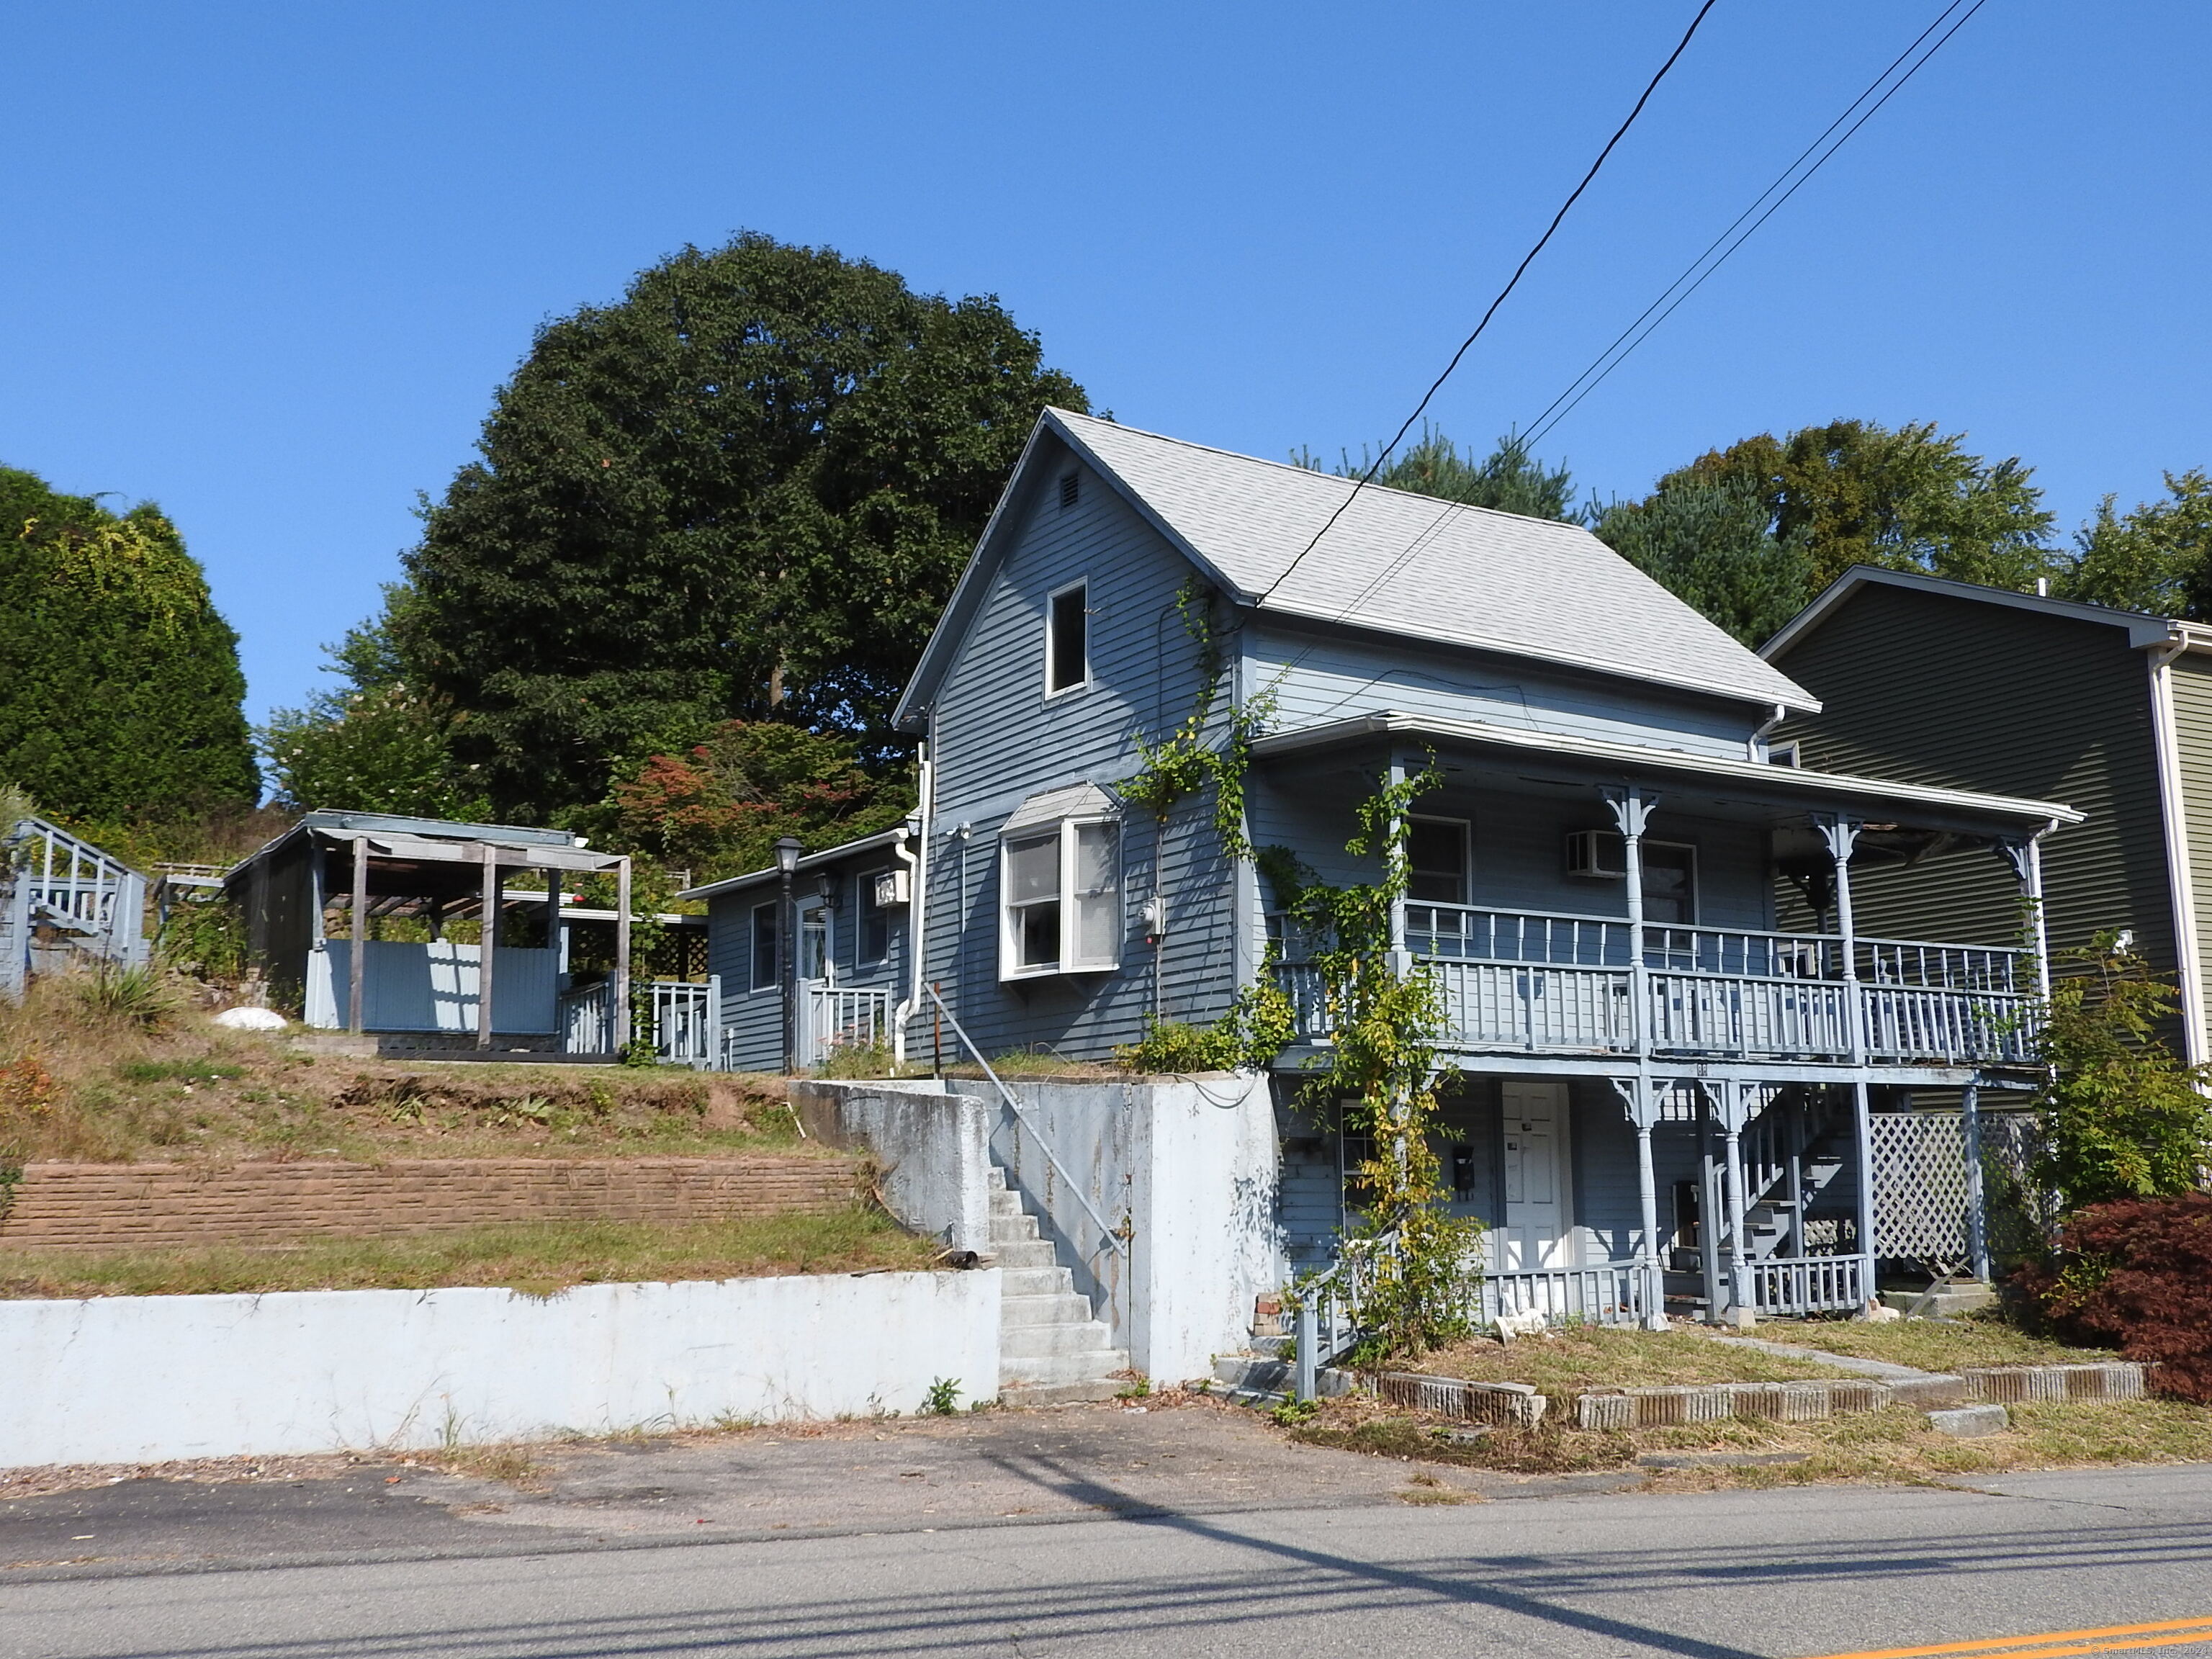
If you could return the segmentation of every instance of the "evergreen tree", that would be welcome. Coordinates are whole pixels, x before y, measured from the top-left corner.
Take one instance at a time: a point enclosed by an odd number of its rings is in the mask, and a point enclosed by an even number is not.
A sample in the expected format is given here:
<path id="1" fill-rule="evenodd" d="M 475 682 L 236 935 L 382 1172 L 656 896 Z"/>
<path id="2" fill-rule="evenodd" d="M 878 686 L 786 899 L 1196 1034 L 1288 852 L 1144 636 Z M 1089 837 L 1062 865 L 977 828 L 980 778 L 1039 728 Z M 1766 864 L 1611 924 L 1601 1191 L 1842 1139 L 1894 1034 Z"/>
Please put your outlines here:
<path id="1" fill-rule="evenodd" d="M 854 738 L 872 765 L 903 752 L 886 718 L 1042 407 L 1088 408 L 1081 387 L 1042 364 L 1040 347 L 992 298 L 921 295 L 876 265 L 748 234 L 711 252 L 689 248 L 640 275 L 618 304 L 586 307 L 546 326 L 495 403 L 472 461 L 427 514 L 422 541 L 407 557 L 410 598 L 390 619 L 409 684 L 451 708 L 453 748 L 501 816 L 537 821 L 598 801 L 653 753 L 683 752 L 724 720 L 774 719 Z"/>
<path id="2" fill-rule="evenodd" d="M 1594 532 L 1620 554 L 1746 644 L 1754 647 L 1781 627 L 1805 604 L 1810 594 L 1810 564 L 1801 538 L 1776 536 L 1767 505 L 1753 488 L 1740 480 L 1691 481 L 1661 489 L 1641 502 L 1620 502 L 1590 514 Z"/>
<path id="3" fill-rule="evenodd" d="M 1390 459 L 1376 474 L 1372 483 L 1389 488 L 1526 516 L 1573 521 L 1578 517 L 1568 506 L 1572 495 L 1571 474 L 1565 465 L 1552 469 L 1530 456 L 1525 441 L 1515 434 L 1502 436 L 1488 456 L 1478 461 L 1472 451 L 1463 452 L 1443 433 L 1425 426 L 1419 441 Z M 1364 448 L 1358 463 L 1344 453 L 1334 471 L 1339 477 L 1362 477 L 1374 463 Z M 1292 456 L 1294 463 L 1314 471 L 1323 470 L 1310 451 Z"/>
<path id="4" fill-rule="evenodd" d="M 245 687 L 233 631 L 214 608 L 204 574 L 171 521 L 149 502 L 118 516 L 92 498 L 64 495 L 27 471 L 0 469 L 0 777 L 28 789 L 50 813 L 76 821 L 143 826 L 202 813 L 250 810 L 260 783 L 241 707 Z"/>

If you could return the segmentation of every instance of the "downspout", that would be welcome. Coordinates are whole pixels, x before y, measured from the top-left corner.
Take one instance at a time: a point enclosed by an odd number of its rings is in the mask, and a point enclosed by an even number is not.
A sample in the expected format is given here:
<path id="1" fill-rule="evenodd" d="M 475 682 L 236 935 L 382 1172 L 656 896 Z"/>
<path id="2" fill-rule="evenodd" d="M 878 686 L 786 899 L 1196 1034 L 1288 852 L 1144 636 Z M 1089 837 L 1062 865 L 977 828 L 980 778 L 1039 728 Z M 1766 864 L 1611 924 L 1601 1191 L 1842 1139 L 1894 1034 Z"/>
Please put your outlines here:
<path id="1" fill-rule="evenodd" d="M 2173 702 L 2170 664 L 2189 648 L 2185 635 L 2147 649 L 2160 808 L 2177 959 L 2176 977 L 2180 994 L 2185 1058 L 2191 1066 L 2204 1063 L 2208 1057 L 2205 1007 L 2185 801 L 2183 795 L 2178 726 Z"/>
<path id="2" fill-rule="evenodd" d="M 1771 705 L 1772 712 L 1752 733 L 1747 743 L 1747 758 L 1755 763 L 1763 761 L 1765 757 L 1766 739 L 1771 732 L 1785 721 L 1788 711 L 1784 705 L 1778 702 Z"/>
<path id="3" fill-rule="evenodd" d="M 893 1039 L 895 1063 L 904 1065 L 908 1025 L 921 1005 L 926 946 L 927 884 L 933 776 L 930 743 L 925 738 L 919 750 L 917 807 L 892 850 L 909 872 L 909 913 L 908 945 L 909 979 L 908 994 L 894 1011 Z"/>

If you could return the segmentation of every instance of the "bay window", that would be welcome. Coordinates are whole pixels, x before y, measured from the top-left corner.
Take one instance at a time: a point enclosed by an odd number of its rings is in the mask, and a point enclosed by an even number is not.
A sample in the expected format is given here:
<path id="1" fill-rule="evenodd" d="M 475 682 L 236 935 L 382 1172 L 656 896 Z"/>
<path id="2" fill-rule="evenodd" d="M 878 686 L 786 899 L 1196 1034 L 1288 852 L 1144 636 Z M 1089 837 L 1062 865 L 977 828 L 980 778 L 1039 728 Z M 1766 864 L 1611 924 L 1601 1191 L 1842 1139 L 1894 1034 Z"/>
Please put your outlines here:
<path id="1" fill-rule="evenodd" d="M 1111 969 L 1117 966 L 1123 926 L 1118 822 L 1111 817 L 1064 818 L 1048 823 L 1011 824 L 1002 837 L 1000 977 L 1006 980 Z"/>

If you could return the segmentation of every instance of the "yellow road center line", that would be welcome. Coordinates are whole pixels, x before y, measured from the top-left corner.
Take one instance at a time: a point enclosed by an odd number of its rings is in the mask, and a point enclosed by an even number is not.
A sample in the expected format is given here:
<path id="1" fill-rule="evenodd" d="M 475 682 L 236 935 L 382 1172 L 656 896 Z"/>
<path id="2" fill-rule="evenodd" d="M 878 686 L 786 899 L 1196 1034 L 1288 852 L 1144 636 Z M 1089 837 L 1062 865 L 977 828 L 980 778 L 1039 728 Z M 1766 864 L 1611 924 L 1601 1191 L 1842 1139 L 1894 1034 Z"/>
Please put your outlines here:
<path id="1" fill-rule="evenodd" d="M 2198 1642 L 2212 1642 L 2212 1616 L 2051 1632 L 1822 1656 L 1819 1659 L 1926 1659 L 1932 1656 L 1988 1656 L 1990 1659 L 2046 1659 L 2047 1656 L 2108 1651 Z M 2131 1637 L 2149 1638 L 2132 1641 L 2108 1641 L 2101 1638 Z"/>

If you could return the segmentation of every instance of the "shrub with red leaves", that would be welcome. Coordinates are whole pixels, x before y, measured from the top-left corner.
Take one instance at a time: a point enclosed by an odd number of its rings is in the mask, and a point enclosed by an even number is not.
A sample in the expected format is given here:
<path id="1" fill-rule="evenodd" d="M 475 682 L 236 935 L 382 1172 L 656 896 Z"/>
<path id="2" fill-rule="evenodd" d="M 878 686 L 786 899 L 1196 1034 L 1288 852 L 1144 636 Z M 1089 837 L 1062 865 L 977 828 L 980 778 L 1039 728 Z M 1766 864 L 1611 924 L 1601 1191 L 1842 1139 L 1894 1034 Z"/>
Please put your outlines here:
<path id="1" fill-rule="evenodd" d="M 2078 1212 L 2066 1224 L 2053 1259 L 2021 1268 L 2014 1282 L 2033 1298 L 2053 1328 L 2071 1340 L 2118 1347 L 2127 1358 L 2156 1364 L 2150 1384 L 2158 1392 L 2201 1402 L 2212 1402 L 2212 1194 L 2192 1192 L 2178 1196 L 2107 1203 Z"/>

